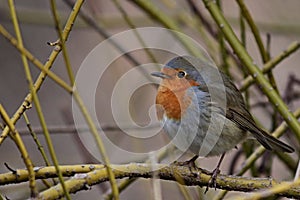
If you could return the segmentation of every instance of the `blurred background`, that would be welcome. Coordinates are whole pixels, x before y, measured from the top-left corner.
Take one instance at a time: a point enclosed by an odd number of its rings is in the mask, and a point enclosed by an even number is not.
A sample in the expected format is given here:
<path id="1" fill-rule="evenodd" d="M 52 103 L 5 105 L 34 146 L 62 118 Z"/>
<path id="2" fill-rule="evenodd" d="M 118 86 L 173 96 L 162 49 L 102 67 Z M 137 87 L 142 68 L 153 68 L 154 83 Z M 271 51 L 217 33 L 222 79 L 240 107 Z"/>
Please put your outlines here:
<path id="1" fill-rule="evenodd" d="M 65 127 L 72 129 L 73 123 L 71 103 L 72 99 L 70 95 L 47 77 L 38 94 L 60 164 L 69 164 L 92 163 L 97 162 L 84 147 L 75 131 L 62 131 L 56 130 Z M 267 33 L 271 34 L 270 47 L 270 53 L 271 57 L 278 55 L 294 41 L 300 41 L 299 9 L 300 1 L 296 0 L 283 1 L 279 0 L 244 0 L 250 11 L 265 43 Z M 99 82 L 96 97 L 97 118 L 103 126 L 114 127 L 104 133 L 118 146 L 139 152 L 146 152 L 155 150 L 168 141 L 162 132 L 156 136 L 142 142 L 129 137 L 117 128 L 111 112 L 111 97 L 114 86 L 121 76 L 135 65 L 123 56 L 117 59 L 107 69 Z M 53 42 L 58 39 L 48 1 L 23 0 L 15 2 L 17 12 L 25 47 L 39 60 L 45 63 L 53 48 L 46 43 Z M 23 101 L 28 92 L 28 88 L 19 52 L 0 34 L 0 101 L 11 117 Z M 183 0 L 152 0 L 151 2 L 165 14 L 175 20 L 180 26 L 181 31 L 194 39 L 205 47 L 217 64 L 222 64 L 218 43 L 198 22 L 187 1 Z M 79 15 L 66 44 L 72 67 L 75 73 L 91 50 L 101 42 L 106 39 L 91 26 L 90 27 Z M 123 16 L 113 1 L 103 0 L 85 0 L 82 10 L 103 28 L 109 36 L 130 29 Z M 288 98 L 291 92 L 294 98 L 288 102 L 289 109 L 293 111 L 300 106 L 297 96 L 299 92 L 300 52 L 296 52 L 277 66 L 273 71 L 281 96 Z M 156 87 L 152 85 L 147 85 L 138 89 L 132 96 L 128 105 L 132 118 L 137 124 L 144 125 L 150 123 L 149 109 L 155 102 Z M 252 86 L 249 91 L 251 112 L 260 123 L 267 129 L 271 129 L 272 125 L 271 115 L 272 109 L 266 97 L 261 94 L 258 89 Z M 7 138 L 0 147 L 0 173 L 8 172 L 4 163 L 15 169 L 25 167 L 18 151 L 11 139 Z M 120 4 L 136 27 L 164 27 L 150 17 L 132 1 L 120 1 Z M 141 179 L 135 182 L 121 194 L 121 199 L 153 199 L 152 180 Z M 35 166 L 44 166 L 44 162 L 33 140 L 27 130 L 25 120 L 21 118 L 16 125 L 22 134 L 23 139 Z M 240 36 L 240 11 L 236 1 L 232 0 L 221 1 L 224 14 Z M 6 196 L 10 199 L 23 199 L 29 195 L 28 183 L 0 187 L 1 194 Z M 72 195 L 72 199 L 99 199 L 100 195 L 107 192 L 109 184 L 100 184 L 87 191 L 81 191 Z M 184 199 L 177 186 L 173 182 L 161 181 L 162 199 Z M 259 67 L 263 66 L 258 49 L 248 26 L 246 26 L 246 48 Z M 14 36 L 14 31 L 7 2 L 0 0 L 0 23 Z M 294 177 L 276 157 L 270 173 L 278 180 L 290 180 Z M 27 113 L 31 123 L 38 134 L 39 139 L 48 153 L 47 146 L 40 130 L 40 124 L 34 106 Z M 60 53 L 51 70 L 68 82 L 68 77 L 63 59 Z M 63 26 L 71 10 L 65 1 L 57 1 L 58 9 Z M 157 50 L 151 50 L 157 62 L 163 64 L 175 56 L 168 52 Z M 221 169 L 222 173 L 228 173 L 238 150 L 232 150 L 226 157 Z M 219 158 L 202 158 L 198 160 L 198 165 L 205 169 L 213 170 Z M 147 53 L 142 50 L 130 52 L 132 57 L 142 64 L 151 62 Z M 241 70 L 233 63 L 230 72 L 237 86 L 241 86 L 243 76 Z M 217 32 L 215 25 L 201 1 L 194 1 L 198 9 Z M 32 73 L 35 80 L 40 71 L 30 63 Z M 235 170 L 239 169 L 244 157 L 240 156 L 235 164 Z M 291 137 L 283 138 L 293 146 L 297 146 Z M 196 195 L 196 187 L 190 187 L 192 197 Z M 135 78 L 146 79 L 144 75 L 140 73 Z M 260 159 L 256 164 L 263 166 L 264 159 Z M 118 155 L 108 152 L 114 159 L 118 159 Z M 206 198 L 208 199 L 216 191 L 210 191 Z M 296 163 L 297 152 L 293 156 Z M 187 155 L 183 160 L 191 157 Z"/>

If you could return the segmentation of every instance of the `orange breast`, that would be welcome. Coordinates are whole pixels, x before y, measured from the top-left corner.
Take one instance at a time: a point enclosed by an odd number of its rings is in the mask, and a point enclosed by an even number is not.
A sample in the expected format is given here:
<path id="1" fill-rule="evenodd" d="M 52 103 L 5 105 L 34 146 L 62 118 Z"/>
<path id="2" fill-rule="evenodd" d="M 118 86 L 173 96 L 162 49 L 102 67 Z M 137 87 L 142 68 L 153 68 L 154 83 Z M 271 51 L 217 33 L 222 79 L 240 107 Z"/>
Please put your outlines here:
<path id="1" fill-rule="evenodd" d="M 191 98 L 187 97 L 185 94 L 185 90 L 174 92 L 168 88 L 163 86 L 160 86 L 158 90 L 157 96 L 156 99 L 156 104 L 157 104 L 163 108 L 168 118 L 173 118 L 171 119 L 180 120 L 181 118 L 181 114 L 182 116 L 190 104 L 191 100 Z M 157 108 L 158 112 L 158 118 L 161 119 L 163 113 L 161 109 L 162 108 Z"/>

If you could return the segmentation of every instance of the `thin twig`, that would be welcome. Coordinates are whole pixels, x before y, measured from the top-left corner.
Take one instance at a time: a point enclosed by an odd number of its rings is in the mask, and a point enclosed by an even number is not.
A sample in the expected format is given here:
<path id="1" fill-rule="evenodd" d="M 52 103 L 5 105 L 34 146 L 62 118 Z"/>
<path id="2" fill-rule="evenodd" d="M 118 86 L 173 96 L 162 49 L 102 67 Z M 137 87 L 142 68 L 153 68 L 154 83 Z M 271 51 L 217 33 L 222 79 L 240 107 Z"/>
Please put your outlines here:
<path id="1" fill-rule="evenodd" d="M 187 0 L 187 2 L 195 16 L 197 16 L 205 28 L 215 40 L 216 41 L 218 42 L 219 37 L 219 33 L 213 26 L 205 17 L 197 7 L 194 1 L 195 0 Z M 226 51 L 225 53 L 231 57 L 237 65 L 241 68 L 243 68 L 242 64 L 241 63 L 233 53 L 233 52 L 224 45 L 225 51 Z"/>
<path id="2" fill-rule="evenodd" d="M 26 135 L 29 132 L 33 139 L 36 144 L 36 145 L 42 156 L 44 161 L 45 161 L 46 166 L 50 166 L 50 162 L 43 147 L 40 142 L 36 134 L 32 128 L 31 124 L 27 116 L 26 112 L 24 112 L 23 115 L 25 121 L 27 126 L 26 133 L 27 131 Z M 41 131 L 43 134 L 43 130 L 41 127 Z M 23 134 L 20 131 L 18 132 L 21 134 Z"/>
<path id="3" fill-rule="evenodd" d="M 282 61 L 300 48 L 300 43 L 298 42 L 294 42 L 288 46 L 286 50 L 285 50 L 281 53 L 272 59 L 263 66 L 262 71 L 264 74 L 268 72 L 276 66 Z M 243 80 L 242 85 L 240 88 L 241 92 L 242 91 L 248 90 L 246 89 L 255 82 L 255 81 L 252 76 L 248 76 Z"/>
<path id="4" fill-rule="evenodd" d="M 75 20 L 79 11 L 80 6 L 77 6 L 80 4 L 76 4 L 76 8 L 74 5 L 74 8 L 70 14 L 63 31 L 63 40 L 66 41 L 68 37 L 73 26 Z M 24 100 L 11 119 L 13 124 L 15 124 L 25 111 L 30 105 L 32 101 L 32 94 L 28 93 Z M 49 57 L 43 68 L 46 70 L 49 70 L 54 62 L 60 51 L 59 49 L 55 48 L 54 48 Z M 36 80 L 34 84 L 34 90 L 37 92 L 40 88 L 44 81 L 47 75 L 48 74 L 43 71 L 42 71 Z M 2 132 L 1 136 L 0 137 L 0 146 L 4 140 L 7 136 L 10 129 L 6 126 Z M 0 24 L 0 30 L 4 28 Z"/>
<path id="5" fill-rule="evenodd" d="M 280 193 L 284 191 L 286 191 L 292 188 L 298 187 L 300 183 L 300 179 L 296 180 L 298 181 L 291 182 L 287 182 L 273 186 L 269 189 L 266 189 L 261 191 L 255 192 L 245 197 L 245 195 L 234 198 L 232 199 L 237 200 L 256 200 L 270 197 Z"/>
<path id="6" fill-rule="evenodd" d="M 140 43 L 142 45 L 143 49 L 149 57 L 153 63 L 157 63 L 157 61 L 155 57 L 152 52 L 151 52 L 149 48 L 147 48 L 146 44 L 140 34 L 136 31 L 136 27 L 128 15 L 127 12 L 122 6 L 119 0 L 113 0 L 113 1 L 115 5 L 122 15 L 124 19 L 129 26 L 133 31 L 136 37 Z"/>
<path id="7" fill-rule="evenodd" d="M 72 93 L 72 87 L 67 84 L 64 80 L 51 71 L 50 72 L 50 68 L 47 63 L 51 63 L 50 62 L 49 60 L 45 65 L 31 54 L 25 47 L 19 45 L 17 39 L 15 39 L 1 24 L 0 26 L 0 33 L 23 55 L 39 69 L 42 71 L 41 74 L 44 74 L 48 76 L 56 83 L 70 93 Z M 54 55 L 51 54 L 50 57 L 54 59 L 55 59 Z M 39 87 L 35 87 L 35 90 L 38 91 Z M 56 46 L 54 51 L 57 52 L 57 49 Z M 32 101 L 31 100 L 32 97 L 31 96 L 30 100 L 28 96 L 28 100 Z M 35 86 L 39 79 L 37 79 L 36 83 L 34 84 Z"/>
<path id="8" fill-rule="evenodd" d="M 262 58 L 263 63 L 264 63 L 268 62 L 269 58 L 268 54 L 261 39 L 259 30 L 256 25 L 252 17 L 243 0 L 236 0 L 241 10 L 241 12 L 246 20 L 254 36 L 255 40 L 260 52 L 260 54 Z"/>
<path id="9" fill-rule="evenodd" d="M 85 125 L 83 126 L 73 125 L 69 124 L 71 125 L 50 125 L 49 124 L 48 129 L 51 134 L 66 134 L 78 132 L 87 132 L 89 131 L 89 127 Z M 100 126 L 102 127 L 97 127 L 97 130 L 100 131 L 131 131 L 135 130 L 140 129 L 135 126 L 127 125 L 122 125 L 122 129 L 116 125 L 104 124 Z M 31 131 L 27 129 L 29 128 L 20 128 L 18 132 L 22 135 L 27 135 Z M 31 127 L 33 131 L 37 134 L 43 134 L 43 129 L 40 127 Z M 154 128 L 160 127 L 160 124 L 156 123 L 158 124 L 146 125 L 147 125 L 147 127 L 142 128 L 146 130 L 152 129 L 156 129 Z"/>
<path id="10" fill-rule="evenodd" d="M 63 56 L 67 70 L 67 71 L 71 85 L 72 87 L 74 84 L 75 80 L 74 75 L 72 71 L 69 57 L 67 53 L 67 48 L 66 50 L 65 42 L 63 38 L 62 31 L 60 24 L 60 21 L 59 16 L 57 10 L 56 4 L 56 0 L 51 0 L 51 9 L 55 24 L 55 29 L 56 27 L 57 34 L 59 38 L 59 46 L 61 47 Z"/>
<path id="11" fill-rule="evenodd" d="M 169 29 L 180 32 L 181 31 L 177 22 L 166 14 L 166 13 L 159 9 L 155 4 L 150 1 L 146 0 L 132 0 L 129 2 L 133 3 L 143 10 L 150 16 L 154 19 L 155 19 L 159 22 L 164 26 Z M 174 34 L 174 36 L 178 39 L 191 55 L 202 57 L 204 57 L 203 56 L 195 46 L 183 36 L 178 34 Z"/>
<path id="12" fill-rule="evenodd" d="M 142 64 L 136 60 L 130 53 L 126 51 L 124 47 L 123 47 L 111 38 L 111 36 L 106 30 L 103 26 L 102 26 L 88 14 L 88 12 L 83 9 L 81 9 L 79 15 L 85 22 L 105 39 L 107 39 L 109 43 L 113 46 L 120 52 L 121 52 L 124 57 L 135 66 L 139 66 Z M 140 70 L 143 75 L 150 81 L 153 82 L 152 76 L 151 78 L 149 74 L 144 68 L 141 67 L 138 67 L 137 70 Z M 74 3 L 72 0 L 62 0 L 71 8 L 73 7 Z"/>
<path id="13" fill-rule="evenodd" d="M 12 168 L 5 162 L 4 164 L 7 169 L 13 173 L 11 174 L 17 174 L 17 170 L 16 170 Z"/>

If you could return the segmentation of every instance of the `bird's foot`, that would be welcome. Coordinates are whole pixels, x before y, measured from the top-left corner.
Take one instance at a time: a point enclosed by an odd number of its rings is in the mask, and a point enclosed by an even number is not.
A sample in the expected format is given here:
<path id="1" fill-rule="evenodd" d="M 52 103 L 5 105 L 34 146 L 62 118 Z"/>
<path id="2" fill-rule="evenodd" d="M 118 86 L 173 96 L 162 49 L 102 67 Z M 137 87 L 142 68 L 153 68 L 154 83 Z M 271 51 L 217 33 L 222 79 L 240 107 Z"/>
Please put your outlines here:
<path id="1" fill-rule="evenodd" d="M 196 166 L 195 162 L 198 157 L 198 155 L 195 155 L 192 159 L 182 162 L 175 161 L 173 164 L 179 166 L 187 166 L 189 168 L 190 172 L 196 176 L 198 176 L 198 171 L 199 168 Z M 194 169 L 195 170 L 197 171 L 196 173 L 195 173 Z"/>
<path id="2" fill-rule="evenodd" d="M 196 154 L 194 157 L 189 160 L 182 162 L 175 161 L 174 164 L 180 166 L 186 166 L 194 168 L 197 168 L 195 162 L 198 157 Z"/>
<path id="3" fill-rule="evenodd" d="M 218 175 L 219 175 L 220 171 L 219 167 L 217 167 L 210 173 L 211 177 L 208 183 L 206 188 L 205 193 L 207 193 L 207 190 L 208 192 L 210 186 L 212 186 L 216 191 L 217 184 L 216 180 Z"/>

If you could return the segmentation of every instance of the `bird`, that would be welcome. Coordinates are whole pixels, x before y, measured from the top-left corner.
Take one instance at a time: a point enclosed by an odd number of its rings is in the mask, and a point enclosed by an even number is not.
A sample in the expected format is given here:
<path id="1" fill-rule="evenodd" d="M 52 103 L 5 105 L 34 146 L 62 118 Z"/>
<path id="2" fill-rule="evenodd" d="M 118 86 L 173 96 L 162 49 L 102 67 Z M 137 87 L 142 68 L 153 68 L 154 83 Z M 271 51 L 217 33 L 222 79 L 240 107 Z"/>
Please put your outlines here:
<path id="1" fill-rule="evenodd" d="M 240 143 L 250 138 L 255 139 L 267 149 L 277 151 L 290 153 L 295 152 L 293 148 L 269 134 L 257 125 L 246 106 L 242 95 L 229 77 L 224 73 L 211 61 L 205 59 L 186 55 L 175 57 L 165 64 L 160 71 L 151 73 L 151 75 L 162 79 L 159 85 L 156 96 L 156 104 L 160 109 L 157 110 L 158 116 L 163 125 L 164 130 L 178 148 L 184 151 L 189 151 L 195 154 L 193 158 L 185 162 L 194 166 L 196 159 L 200 156 L 208 157 L 221 155 L 220 159 L 216 167 L 213 171 L 209 185 L 213 184 L 216 189 L 216 180 L 217 176 L 220 172 L 219 168 L 226 152 L 234 148 Z"/>

